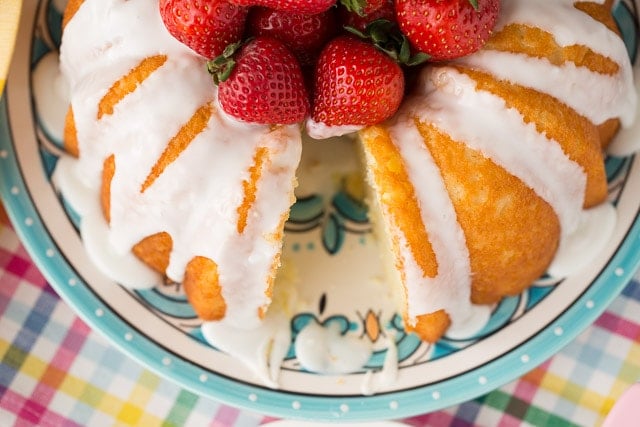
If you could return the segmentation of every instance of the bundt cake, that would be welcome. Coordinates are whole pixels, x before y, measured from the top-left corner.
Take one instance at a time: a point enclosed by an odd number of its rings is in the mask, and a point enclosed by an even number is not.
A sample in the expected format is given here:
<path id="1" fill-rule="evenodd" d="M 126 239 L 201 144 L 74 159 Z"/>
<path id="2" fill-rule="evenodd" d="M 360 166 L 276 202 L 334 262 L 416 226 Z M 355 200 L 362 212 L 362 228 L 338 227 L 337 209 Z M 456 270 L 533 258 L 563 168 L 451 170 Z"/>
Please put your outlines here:
<path id="1" fill-rule="evenodd" d="M 607 186 L 602 152 L 621 122 L 627 126 L 634 120 L 636 99 L 628 56 L 611 17 L 609 4 L 515 0 L 503 2 L 503 10 L 494 32 L 483 50 L 445 65 L 429 66 L 422 71 L 412 95 L 390 122 L 360 132 L 372 185 L 396 261 L 405 292 L 407 328 L 415 330 L 424 340 L 435 341 L 452 322 L 462 327 L 466 319 L 474 320 L 470 303 L 491 305 L 505 296 L 518 294 L 547 270 L 562 240 L 575 231 L 590 209 L 606 200 Z"/>
<path id="2" fill-rule="evenodd" d="M 607 189 L 602 150 L 621 125 L 629 125 L 635 116 L 635 93 L 628 56 L 610 14 L 611 2 L 504 0 L 498 25 L 484 50 L 450 62 L 425 65 L 397 114 L 386 122 L 361 130 L 358 134 L 370 185 L 372 219 L 395 264 L 388 279 L 404 291 L 405 326 L 427 341 L 436 341 L 448 327 L 463 328 L 466 323 L 478 321 L 476 309 L 520 292 L 547 269 L 565 238 L 574 232 L 591 208 L 605 201 Z M 294 199 L 296 172 L 301 153 L 301 127 L 240 123 L 221 111 L 203 59 L 171 37 L 161 23 L 156 0 L 71 0 L 64 17 L 61 66 L 72 93 L 65 133 L 67 150 L 79 157 L 66 165 L 96 200 L 80 214 L 108 222 L 107 239 L 118 257 L 134 253 L 145 265 L 172 281 L 182 282 L 191 303 L 204 320 L 230 320 L 234 326 L 252 327 L 263 315 L 269 303 L 282 245 L 283 227 Z M 124 285 L 152 285 L 128 280 L 126 274 L 117 278 Z"/>

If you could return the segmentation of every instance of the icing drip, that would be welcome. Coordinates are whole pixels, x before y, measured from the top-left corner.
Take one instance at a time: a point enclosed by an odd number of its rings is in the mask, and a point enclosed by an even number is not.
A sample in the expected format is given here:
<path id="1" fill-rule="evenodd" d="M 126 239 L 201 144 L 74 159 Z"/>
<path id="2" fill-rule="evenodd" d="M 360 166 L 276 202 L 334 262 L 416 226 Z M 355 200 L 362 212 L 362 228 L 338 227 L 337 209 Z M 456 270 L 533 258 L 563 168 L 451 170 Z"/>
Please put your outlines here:
<path id="1" fill-rule="evenodd" d="M 561 240 L 558 250 L 547 272 L 550 276 L 559 277 L 566 277 L 586 266 L 596 259 L 597 255 L 610 239 L 613 234 L 617 220 L 617 212 L 614 206 L 609 203 L 605 203 L 596 207 L 584 211 L 576 232 Z"/>
<path id="2" fill-rule="evenodd" d="M 387 350 L 382 369 L 377 372 L 367 371 L 361 389 L 363 395 L 368 396 L 372 395 L 379 391 L 392 386 L 397 379 L 399 371 L 398 362 L 398 349 L 395 340 L 395 336 L 391 335 L 390 339 L 387 339 Z"/>
<path id="3" fill-rule="evenodd" d="M 243 328 L 258 324 L 258 309 L 270 301 L 264 290 L 282 243 L 272 235 L 279 229 L 292 201 L 292 189 L 301 152 L 301 134 L 296 126 L 272 128 L 268 126 L 243 124 L 228 118 L 217 107 L 216 90 L 204 65 L 204 60 L 171 37 L 163 27 L 155 0 L 121 1 L 86 1 L 65 29 L 61 51 L 61 69 L 69 84 L 81 155 L 72 172 L 98 196 L 101 183 L 101 171 L 104 160 L 111 155 L 115 155 L 115 174 L 111 182 L 111 217 L 108 240 L 116 254 L 128 254 L 136 243 L 148 236 L 165 231 L 172 236 L 173 248 L 167 274 L 173 281 L 182 281 L 186 264 L 197 255 L 207 257 L 217 264 L 229 323 Z M 213 111 L 204 128 L 150 186 L 141 192 L 142 185 L 171 140 L 199 109 L 208 104 Z M 98 120 L 98 106 L 110 87 L 146 58 L 166 54 L 166 61 L 113 107 L 113 114 L 105 114 Z M 270 156 L 262 170 L 255 202 L 250 208 L 248 224 L 241 234 L 237 231 L 238 207 L 242 202 L 244 181 L 248 179 L 256 150 L 265 147 Z M 167 209 L 167 200 L 171 200 L 171 208 Z"/>
<path id="4" fill-rule="evenodd" d="M 438 274 L 435 278 L 425 277 L 423 271 L 417 264 L 405 239 L 401 236 L 400 253 L 405 269 L 405 282 L 407 289 L 407 302 L 409 321 L 414 322 L 416 316 L 444 308 L 452 318 L 465 318 L 470 308 L 470 280 L 471 270 L 468 251 L 463 232 L 457 221 L 455 211 L 434 160 L 425 148 L 423 139 L 411 118 L 401 115 L 390 129 L 391 138 L 403 157 L 408 174 L 412 182 L 422 184 L 415 187 L 416 197 L 423 208 L 421 214 L 423 223 L 429 224 L 430 239 L 438 266 Z"/>
<path id="5" fill-rule="evenodd" d="M 281 313 L 271 311 L 259 326 L 253 329 L 238 328 L 224 321 L 218 322 L 205 322 L 201 328 L 204 337 L 211 345 L 232 355 L 254 371 L 257 377 L 266 385 L 272 388 L 277 388 L 281 365 L 287 354 L 291 340 L 291 331 L 289 325 L 289 319 Z"/>
<path id="6" fill-rule="evenodd" d="M 548 60 L 498 51 L 484 50 L 460 59 L 459 63 L 485 70 L 502 79 L 552 95 L 598 125 L 611 118 L 620 117 L 623 126 L 629 126 L 634 122 L 637 99 L 637 94 L 634 88 L 632 71 L 627 50 L 618 35 L 573 6 L 574 0 L 503 0 L 502 5 L 502 13 L 495 29 L 496 33 L 505 26 L 512 23 L 518 23 L 539 28 L 553 35 L 559 46 L 583 45 L 619 64 L 619 74 L 614 76 L 607 76 L 592 72 L 584 67 L 578 67 L 570 62 L 559 67 L 551 64 Z"/>
<path id="7" fill-rule="evenodd" d="M 372 351 L 370 343 L 353 335 L 342 335 L 338 325 L 334 324 L 324 327 L 313 321 L 303 329 L 297 336 L 295 342 L 295 350 L 297 359 L 304 368 L 312 372 L 327 374 L 347 374 L 360 370 L 370 358 Z"/>
<path id="8" fill-rule="evenodd" d="M 640 120 L 638 116 L 640 109 L 637 109 L 633 124 L 632 125 L 621 129 L 611 143 L 607 148 L 607 152 L 609 155 L 622 157 L 631 155 L 639 150 L 640 150 L 640 138 L 636 137 L 640 134 Z M 635 66 L 633 70 L 635 83 L 634 90 L 636 94 L 640 93 L 640 68 Z"/>

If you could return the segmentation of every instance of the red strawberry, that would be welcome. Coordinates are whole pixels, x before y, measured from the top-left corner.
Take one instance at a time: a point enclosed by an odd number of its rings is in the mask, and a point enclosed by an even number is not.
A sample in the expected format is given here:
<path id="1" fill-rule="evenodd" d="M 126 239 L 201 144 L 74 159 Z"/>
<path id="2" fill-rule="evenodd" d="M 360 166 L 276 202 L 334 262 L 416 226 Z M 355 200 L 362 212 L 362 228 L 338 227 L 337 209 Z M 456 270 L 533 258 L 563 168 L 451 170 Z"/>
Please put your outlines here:
<path id="1" fill-rule="evenodd" d="M 368 24 L 378 19 L 385 19 L 389 21 L 395 21 L 395 10 L 393 0 L 379 0 L 375 1 L 371 0 L 365 6 L 360 9 L 350 9 L 346 7 L 339 8 L 339 14 L 343 26 L 352 27 L 363 32 Z M 362 10 L 359 14 L 358 10 Z"/>
<path id="2" fill-rule="evenodd" d="M 308 14 L 315 14 L 323 12 L 327 10 L 336 3 L 336 0 L 228 0 L 236 5 L 245 6 L 261 6 L 273 9 L 295 13 Z"/>
<path id="3" fill-rule="evenodd" d="M 210 72 L 214 75 L 214 81 L 219 84 L 218 98 L 222 109 L 228 114 L 242 121 L 265 124 L 290 124 L 303 121 L 309 110 L 309 101 L 299 64 L 293 54 L 278 40 L 266 37 L 258 37 L 245 44 L 236 55 L 233 51 L 236 45 L 226 49 L 225 53 L 208 64 Z"/>
<path id="4" fill-rule="evenodd" d="M 251 9 L 247 23 L 247 30 L 250 36 L 268 36 L 282 41 L 298 59 L 302 67 L 313 64 L 324 44 L 339 31 L 334 8 L 314 15 L 285 12 L 277 10 L 259 7 Z"/>
<path id="5" fill-rule="evenodd" d="M 400 27 L 415 48 L 430 55 L 432 60 L 445 60 L 464 56 L 481 48 L 489 38 L 495 25 L 499 13 L 500 5 L 500 0 L 396 0 L 396 15 Z"/>
<path id="6" fill-rule="evenodd" d="M 177 39 L 205 58 L 213 58 L 221 54 L 228 45 L 239 41 L 243 35 L 245 22 L 248 12 L 248 8 L 238 6 L 222 0 L 201 1 L 197 0 L 160 0 L 159 5 L 161 17 L 168 31 Z"/>
<path id="7" fill-rule="evenodd" d="M 316 67 L 316 71 L 311 121 L 307 122 L 307 129 L 312 138 L 338 134 L 359 127 L 378 123 L 393 115 L 398 108 L 402 99 L 404 90 L 404 76 L 401 68 L 394 60 L 371 44 L 350 36 L 342 36 L 334 39 L 327 44 L 321 53 Z M 324 127 L 348 127 L 344 129 L 328 129 Z"/>

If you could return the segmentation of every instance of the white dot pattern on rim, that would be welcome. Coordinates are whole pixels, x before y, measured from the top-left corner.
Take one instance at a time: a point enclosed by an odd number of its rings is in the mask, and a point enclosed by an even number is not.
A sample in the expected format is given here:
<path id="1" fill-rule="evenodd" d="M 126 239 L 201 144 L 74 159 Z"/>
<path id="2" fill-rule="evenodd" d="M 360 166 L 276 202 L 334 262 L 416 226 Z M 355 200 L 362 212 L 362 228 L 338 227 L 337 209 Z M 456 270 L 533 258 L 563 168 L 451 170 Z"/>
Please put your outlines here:
<path id="1" fill-rule="evenodd" d="M 171 363 L 171 359 L 168 357 L 164 357 L 162 360 L 162 364 L 166 366 L 170 365 Z"/>
<path id="2" fill-rule="evenodd" d="M 614 274 L 619 277 L 623 276 L 625 274 L 625 270 L 622 268 L 616 268 Z"/>
<path id="3" fill-rule="evenodd" d="M 72 278 L 68 280 L 68 285 L 72 287 L 77 285 L 77 280 L 74 278 Z"/>
<path id="4" fill-rule="evenodd" d="M 347 404 L 343 404 L 340 406 L 340 410 L 344 413 L 347 413 L 349 410 L 349 406 Z"/>
<path id="5" fill-rule="evenodd" d="M 132 333 L 128 332 L 126 334 L 125 332 L 124 339 L 127 341 L 131 341 L 133 340 L 133 336 Z"/>
<path id="6" fill-rule="evenodd" d="M 595 304 L 593 300 L 590 300 L 586 302 L 586 305 L 585 303 L 586 308 L 590 309 L 594 308 Z"/>
<path id="7" fill-rule="evenodd" d="M 55 251 L 52 249 L 47 249 L 45 253 L 47 257 L 51 258 L 55 255 Z"/>
<path id="8" fill-rule="evenodd" d="M 253 393 L 249 394 L 248 399 L 248 400 L 252 402 L 256 402 L 258 400 L 258 396 L 256 394 Z"/>
<path id="9" fill-rule="evenodd" d="M 392 410 L 397 410 L 399 406 L 398 402 L 396 401 L 391 401 L 389 404 L 389 408 Z"/>
<path id="10" fill-rule="evenodd" d="M 529 355 L 525 354 L 523 355 L 522 355 L 520 359 L 522 363 L 527 363 L 531 360 L 530 359 Z"/>
<path id="11" fill-rule="evenodd" d="M 27 217 L 26 219 L 25 217 L 24 224 L 27 226 L 32 226 L 33 224 L 33 219 L 29 217 Z"/>
<path id="12" fill-rule="evenodd" d="M 563 328 L 561 327 L 556 327 L 554 330 L 554 334 L 557 336 L 562 336 L 564 332 Z"/>
<path id="13" fill-rule="evenodd" d="M 481 385 L 483 385 L 487 384 L 488 381 L 486 377 L 484 376 L 480 376 L 478 379 L 478 383 Z"/>
<path id="14" fill-rule="evenodd" d="M 4 159 L 8 158 L 8 152 L 5 150 L 1 150 L 0 153 L 0 157 Z"/>
<path id="15" fill-rule="evenodd" d="M 201 374 L 199 377 L 199 381 L 203 383 L 207 381 L 208 380 L 208 376 L 205 374 Z"/>
<path id="16" fill-rule="evenodd" d="M 10 191 L 12 195 L 16 195 L 20 194 L 20 191 L 18 187 L 14 186 L 13 186 Z"/>
<path id="17" fill-rule="evenodd" d="M 435 400 L 439 400 L 441 396 L 439 392 L 438 391 L 434 391 L 432 394 L 432 398 Z"/>
<path id="18" fill-rule="evenodd" d="M 293 409 L 298 410 L 301 408 L 301 405 L 299 401 L 293 401 L 291 405 Z"/>

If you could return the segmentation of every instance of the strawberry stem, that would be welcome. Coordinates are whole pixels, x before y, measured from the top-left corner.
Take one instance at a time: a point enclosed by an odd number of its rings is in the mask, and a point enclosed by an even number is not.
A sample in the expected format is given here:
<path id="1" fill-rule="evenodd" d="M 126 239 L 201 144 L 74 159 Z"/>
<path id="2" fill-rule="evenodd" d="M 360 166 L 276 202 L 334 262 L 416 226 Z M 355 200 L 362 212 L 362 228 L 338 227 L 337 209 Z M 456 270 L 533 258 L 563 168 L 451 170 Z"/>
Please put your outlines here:
<path id="1" fill-rule="evenodd" d="M 226 47 L 221 55 L 207 62 L 207 70 L 212 76 L 214 83 L 218 85 L 228 79 L 233 71 L 236 63 L 234 56 L 243 43 L 240 42 L 230 44 Z"/>
<path id="2" fill-rule="evenodd" d="M 340 0 L 340 2 L 349 12 L 353 12 L 360 16 L 365 16 L 364 10 L 368 4 L 368 0 Z"/>
<path id="3" fill-rule="evenodd" d="M 469 0 L 469 2 L 472 6 L 476 12 L 479 11 L 478 0 Z"/>
<path id="4" fill-rule="evenodd" d="M 431 57 L 427 54 L 422 52 L 412 55 L 409 41 L 406 37 L 399 29 L 396 23 L 385 19 L 378 19 L 368 24 L 363 31 L 348 26 L 344 28 L 351 33 L 364 40 L 370 40 L 379 49 L 384 52 L 397 62 L 403 65 L 409 66 L 413 66 L 421 64 L 427 61 Z"/>

